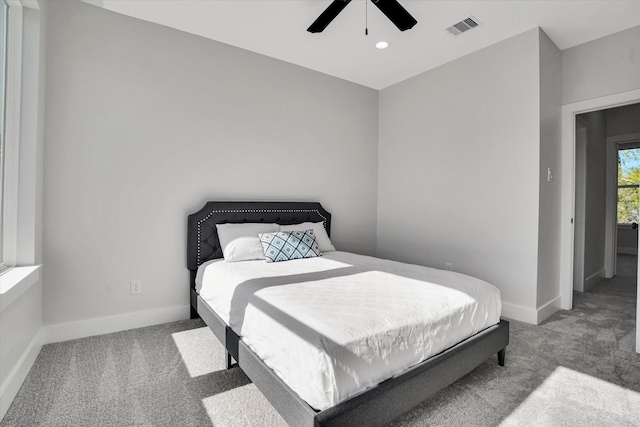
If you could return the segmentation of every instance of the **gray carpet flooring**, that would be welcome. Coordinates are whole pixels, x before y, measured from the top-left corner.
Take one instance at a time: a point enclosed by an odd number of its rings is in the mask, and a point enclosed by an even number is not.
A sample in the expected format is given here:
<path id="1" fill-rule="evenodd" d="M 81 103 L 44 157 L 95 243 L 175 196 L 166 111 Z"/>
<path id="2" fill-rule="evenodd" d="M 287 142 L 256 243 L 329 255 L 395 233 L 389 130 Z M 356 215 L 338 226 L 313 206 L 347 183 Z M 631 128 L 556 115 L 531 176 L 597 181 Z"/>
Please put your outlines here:
<path id="1" fill-rule="evenodd" d="M 635 268 L 630 268 L 636 257 L 621 257 L 617 278 L 602 281 L 587 293 L 575 293 L 573 310 L 559 312 L 537 327 L 512 320 L 506 367 L 500 368 L 493 357 L 471 373 L 408 413 L 393 421 L 391 426 L 640 426 L 640 354 L 635 353 Z M 33 367 L 0 426 L 286 426 L 284 422 L 238 367 L 225 371 L 223 349 L 201 320 L 189 320 L 44 346 Z"/>

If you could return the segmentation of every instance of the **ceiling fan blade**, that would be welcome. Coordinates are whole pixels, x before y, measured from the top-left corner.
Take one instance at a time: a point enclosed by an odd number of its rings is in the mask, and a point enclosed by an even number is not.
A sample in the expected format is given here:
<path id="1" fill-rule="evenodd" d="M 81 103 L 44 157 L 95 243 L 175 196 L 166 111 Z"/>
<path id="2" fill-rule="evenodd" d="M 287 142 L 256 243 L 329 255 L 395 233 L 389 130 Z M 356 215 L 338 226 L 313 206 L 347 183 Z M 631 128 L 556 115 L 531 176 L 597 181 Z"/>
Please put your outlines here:
<path id="1" fill-rule="evenodd" d="M 334 0 L 307 30 L 312 33 L 322 32 L 350 2 L 352 0 Z"/>
<path id="2" fill-rule="evenodd" d="M 404 31 L 412 28 L 417 22 L 397 0 L 370 0 L 402 31 Z"/>

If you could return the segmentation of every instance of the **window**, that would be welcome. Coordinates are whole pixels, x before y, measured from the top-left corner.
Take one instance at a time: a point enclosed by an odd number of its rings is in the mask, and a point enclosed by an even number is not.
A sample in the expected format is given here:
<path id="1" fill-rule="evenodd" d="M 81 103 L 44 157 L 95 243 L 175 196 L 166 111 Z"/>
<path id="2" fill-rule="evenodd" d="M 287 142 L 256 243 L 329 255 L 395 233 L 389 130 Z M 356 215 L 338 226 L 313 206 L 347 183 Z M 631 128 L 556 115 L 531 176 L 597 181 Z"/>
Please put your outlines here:
<path id="1" fill-rule="evenodd" d="M 618 150 L 618 189 L 617 222 L 620 224 L 626 224 L 637 223 L 639 219 L 639 195 L 640 173 L 640 148 L 628 148 Z"/>
<path id="2" fill-rule="evenodd" d="M 42 170 L 38 162 L 38 157 L 42 151 L 43 139 L 42 120 L 39 120 L 42 102 L 39 96 L 41 92 L 39 73 L 33 70 L 41 70 L 45 53 L 40 44 L 42 37 L 41 31 L 40 0 L 0 0 L 0 11 L 3 19 L 2 38 L 3 83 L 4 110 L 2 130 L 2 149 L 1 216 L 0 241 L 2 249 L 0 262 L 8 267 L 36 265 L 40 259 L 39 239 L 33 237 L 39 234 L 37 221 L 30 218 L 40 218 L 41 207 L 38 190 L 42 177 Z M 18 225 L 20 218 L 28 219 L 23 221 Z"/>
<path id="3" fill-rule="evenodd" d="M 8 7 L 4 0 L 0 0 L 0 91 L 0 271 L 4 268 L 3 257 L 4 234 L 3 229 L 4 207 L 3 203 L 4 185 L 5 141 L 5 119 L 6 67 L 6 47 L 7 29 Z"/>

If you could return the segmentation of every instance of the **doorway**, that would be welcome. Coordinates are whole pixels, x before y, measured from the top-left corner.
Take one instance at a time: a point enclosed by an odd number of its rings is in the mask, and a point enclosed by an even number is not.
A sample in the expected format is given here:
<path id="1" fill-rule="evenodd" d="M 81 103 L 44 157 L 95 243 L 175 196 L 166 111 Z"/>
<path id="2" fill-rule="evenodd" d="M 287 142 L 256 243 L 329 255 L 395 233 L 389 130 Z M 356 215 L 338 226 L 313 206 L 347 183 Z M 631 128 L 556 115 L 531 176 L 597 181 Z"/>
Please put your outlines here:
<path id="1" fill-rule="evenodd" d="M 640 103 L 594 111 L 576 115 L 575 148 L 575 166 L 574 259 L 573 290 L 580 292 L 587 291 L 604 278 L 612 278 L 616 275 L 617 253 L 637 255 L 638 191 L 640 164 L 640 113 Z M 623 134 L 630 131 L 637 132 L 632 134 Z"/>
<path id="2" fill-rule="evenodd" d="M 576 197 L 580 187 L 576 186 L 577 152 L 576 139 L 579 129 L 576 128 L 576 116 L 605 109 L 623 106 L 640 102 L 640 89 L 590 100 L 583 101 L 563 106 L 562 111 L 563 136 L 562 151 L 562 195 L 561 254 L 561 309 L 571 309 L 573 304 L 574 272 L 574 267 L 575 232 L 578 224 L 573 222 L 578 219 L 576 215 Z M 640 304 L 637 290 L 640 286 L 640 282 L 637 277 L 637 269 L 638 265 L 636 259 L 635 263 L 636 277 L 636 351 L 640 353 L 640 331 L 637 327 L 637 321 L 640 316 Z M 608 271 L 603 267 L 594 277 L 598 279 L 615 274 L 615 263 L 609 267 Z M 588 197 L 589 191 L 585 191 L 585 204 L 589 204 Z M 585 232 L 585 243 L 588 247 L 590 238 Z M 611 174 L 605 173 L 604 175 L 609 181 Z M 605 252 L 602 245 L 598 250 Z M 581 258 L 580 251 L 576 255 Z M 603 176 L 601 168 L 599 175 Z M 612 230 L 611 234 L 618 234 Z M 586 252 L 583 257 L 588 258 Z M 599 198 L 603 195 L 601 190 Z M 585 223 L 590 221 L 585 218 Z M 601 210 L 600 216 L 604 215 Z M 587 126 L 587 136 L 589 131 Z"/>

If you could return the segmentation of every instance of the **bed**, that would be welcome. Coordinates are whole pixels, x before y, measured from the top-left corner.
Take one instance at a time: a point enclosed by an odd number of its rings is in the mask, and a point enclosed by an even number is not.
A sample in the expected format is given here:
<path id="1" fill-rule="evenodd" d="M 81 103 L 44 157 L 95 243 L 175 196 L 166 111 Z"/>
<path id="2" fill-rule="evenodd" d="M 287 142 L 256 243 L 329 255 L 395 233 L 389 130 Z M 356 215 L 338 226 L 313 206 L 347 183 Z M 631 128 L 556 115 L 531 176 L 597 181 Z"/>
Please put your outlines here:
<path id="1" fill-rule="evenodd" d="M 336 305 L 333 294 L 348 284 L 355 288 L 380 282 L 386 276 L 400 277 L 393 291 L 402 294 L 403 286 L 414 293 L 416 280 L 430 283 L 437 294 L 439 281 L 458 289 L 456 298 L 478 297 L 476 279 L 452 273 L 339 252 L 327 252 L 317 259 L 275 263 L 267 269 L 265 261 L 250 261 L 234 263 L 219 262 L 223 255 L 215 224 L 236 223 L 274 223 L 285 225 L 321 221 L 329 236 L 332 216 L 318 203 L 266 202 L 208 202 L 203 208 L 188 217 L 187 263 L 190 270 L 192 317 L 200 316 L 227 350 L 227 367 L 233 358 L 284 419 L 292 426 L 324 426 L 383 425 L 415 406 L 463 376 L 497 353 L 499 365 L 504 366 L 505 349 L 509 340 L 509 323 L 499 319 L 499 295 L 496 309 L 495 296 L 487 299 L 486 313 L 476 306 L 460 317 L 480 319 L 469 327 L 460 323 L 450 328 L 451 320 L 433 328 L 438 339 L 419 336 L 422 343 L 428 342 L 432 354 L 421 355 L 418 364 L 401 358 L 418 352 L 407 337 L 416 336 L 416 327 L 411 334 L 393 334 L 390 347 L 395 354 L 384 359 L 360 350 L 364 341 L 384 341 L 385 335 L 376 334 L 344 344 L 340 330 L 352 333 L 349 323 L 357 324 L 361 317 L 352 317 L 345 325 L 326 322 L 331 327 L 322 332 L 322 324 L 313 321 L 323 312 L 315 310 L 322 304 L 304 306 L 305 301 L 281 292 L 283 278 L 294 294 L 297 286 L 300 292 L 322 298 L 328 308 Z M 328 352 L 342 352 L 342 356 L 330 358 L 339 362 L 327 368 L 333 383 L 302 389 L 300 383 L 306 383 L 299 373 L 315 370 L 307 367 L 294 369 L 298 359 L 311 360 L 315 367 L 328 359 L 316 351 L 319 347 Z M 231 282 L 229 289 L 203 287 L 204 272 L 217 271 L 214 276 L 208 275 L 206 281 Z M 368 370 L 382 377 L 363 380 L 359 370 Z M 293 353 L 293 359 L 275 362 L 274 354 Z M 262 306 L 255 311 L 246 308 L 255 304 L 257 292 Z M 311 344 L 308 349 L 293 342 L 299 337 Z M 428 307 L 429 295 L 417 296 L 407 299 L 422 300 Z M 275 323 L 288 325 L 281 331 L 275 331 Z M 379 313 L 379 317 L 394 317 L 389 313 Z M 346 384 L 346 388 L 335 388 L 335 383 Z M 327 396 L 313 393 L 322 388 Z M 296 301 L 300 301 L 302 309 L 297 310 Z M 424 313 L 438 310 L 436 305 Z M 270 317 L 280 321 L 270 324 Z M 287 299 L 288 308 L 281 304 Z M 398 331 L 407 326 L 399 325 Z"/>

